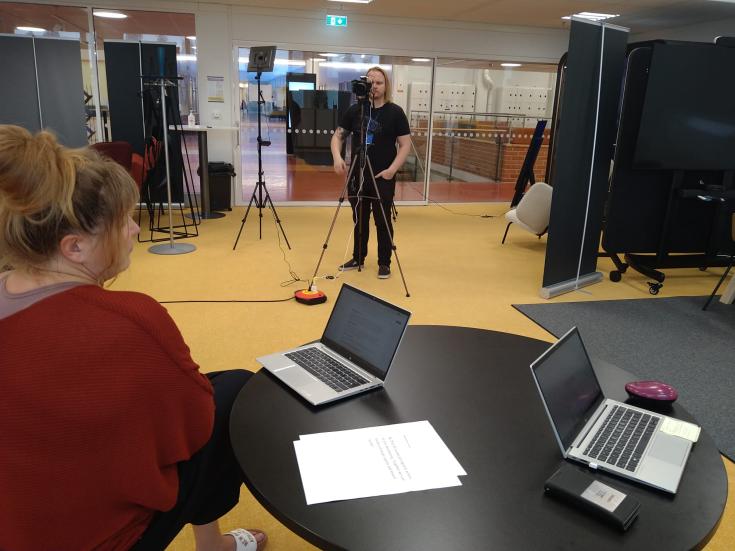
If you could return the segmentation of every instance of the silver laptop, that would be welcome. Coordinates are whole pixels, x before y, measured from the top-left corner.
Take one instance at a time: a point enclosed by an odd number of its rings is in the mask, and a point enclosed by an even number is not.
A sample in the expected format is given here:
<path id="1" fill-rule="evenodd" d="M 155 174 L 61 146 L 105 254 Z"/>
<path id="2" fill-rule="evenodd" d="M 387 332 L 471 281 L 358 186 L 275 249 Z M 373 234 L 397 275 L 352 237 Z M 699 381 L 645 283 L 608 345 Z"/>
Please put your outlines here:
<path id="1" fill-rule="evenodd" d="M 343 284 L 328 321 L 320 342 L 257 358 L 265 368 L 313 405 L 318 405 L 354 395 L 383 385 L 412 313 L 347 284 Z"/>
<path id="2" fill-rule="evenodd" d="M 692 441 L 665 433 L 661 429 L 665 416 L 605 398 L 578 330 L 574 327 L 562 337 L 531 365 L 531 371 L 564 458 L 570 459 L 676 494 L 692 445 Z"/>

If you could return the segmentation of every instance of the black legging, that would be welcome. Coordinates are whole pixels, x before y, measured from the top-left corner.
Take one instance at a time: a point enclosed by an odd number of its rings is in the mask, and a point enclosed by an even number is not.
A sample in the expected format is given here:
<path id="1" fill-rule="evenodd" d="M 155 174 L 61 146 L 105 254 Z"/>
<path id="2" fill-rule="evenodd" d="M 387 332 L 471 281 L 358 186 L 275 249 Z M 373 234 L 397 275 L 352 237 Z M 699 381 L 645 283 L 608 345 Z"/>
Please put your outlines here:
<path id="1" fill-rule="evenodd" d="M 239 501 L 240 486 L 243 482 L 242 472 L 232 450 L 229 433 L 230 412 L 237 395 L 252 374 L 244 370 L 232 370 L 206 374 L 214 388 L 215 416 L 212 434 L 207 444 L 188 460 L 178 464 L 179 490 L 176 505 L 170 511 L 158 513 L 134 547 L 133 551 L 159 551 L 165 549 L 186 524 L 203 525 L 217 520 L 233 508 Z"/>

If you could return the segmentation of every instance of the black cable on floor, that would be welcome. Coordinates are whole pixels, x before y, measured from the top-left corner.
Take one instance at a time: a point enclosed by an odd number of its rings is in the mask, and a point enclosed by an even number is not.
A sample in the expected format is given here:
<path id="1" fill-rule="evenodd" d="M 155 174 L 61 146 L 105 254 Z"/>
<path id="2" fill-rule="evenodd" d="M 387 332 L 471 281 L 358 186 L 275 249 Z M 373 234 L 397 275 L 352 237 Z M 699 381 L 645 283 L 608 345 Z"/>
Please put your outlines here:
<path id="1" fill-rule="evenodd" d="M 159 301 L 159 304 L 173 304 L 196 303 L 274 303 L 285 302 L 296 299 L 293 296 L 285 299 L 259 300 L 191 300 L 169 301 Z"/>

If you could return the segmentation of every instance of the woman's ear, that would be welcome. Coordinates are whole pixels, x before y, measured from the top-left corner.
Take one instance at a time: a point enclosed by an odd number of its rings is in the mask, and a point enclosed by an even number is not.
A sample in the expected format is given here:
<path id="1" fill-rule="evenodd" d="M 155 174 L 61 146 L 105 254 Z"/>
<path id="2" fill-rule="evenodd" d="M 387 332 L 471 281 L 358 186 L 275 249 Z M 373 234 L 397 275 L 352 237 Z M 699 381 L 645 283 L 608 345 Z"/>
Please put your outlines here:
<path id="1" fill-rule="evenodd" d="M 61 239 L 59 249 L 63 257 L 71 261 L 79 264 L 83 264 L 87 257 L 87 250 L 89 246 L 88 239 L 75 234 L 68 234 Z"/>

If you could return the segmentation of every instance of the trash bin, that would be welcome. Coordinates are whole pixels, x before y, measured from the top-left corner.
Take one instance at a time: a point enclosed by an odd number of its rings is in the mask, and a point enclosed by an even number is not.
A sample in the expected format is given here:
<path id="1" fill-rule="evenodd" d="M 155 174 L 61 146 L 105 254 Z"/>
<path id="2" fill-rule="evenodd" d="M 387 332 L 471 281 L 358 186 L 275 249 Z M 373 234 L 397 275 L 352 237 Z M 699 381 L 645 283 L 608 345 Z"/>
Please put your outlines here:
<path id="1" fill-rule="evenodd" d="M 236 174 L 232 164 L 224 162 L 208 162 L 209 186 L 210 210 L 215 211 L 232 210 L 231 191 L 231 180 Z"/>

